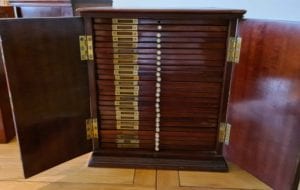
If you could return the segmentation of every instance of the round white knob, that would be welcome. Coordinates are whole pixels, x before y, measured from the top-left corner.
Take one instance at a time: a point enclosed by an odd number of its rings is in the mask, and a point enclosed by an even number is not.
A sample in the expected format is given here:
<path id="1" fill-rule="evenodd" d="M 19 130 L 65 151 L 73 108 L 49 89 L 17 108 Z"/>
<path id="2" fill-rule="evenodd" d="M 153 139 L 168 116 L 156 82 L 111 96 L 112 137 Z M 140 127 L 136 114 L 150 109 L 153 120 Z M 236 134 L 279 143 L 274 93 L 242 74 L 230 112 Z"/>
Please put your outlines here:
<path id="1" fill-rule="evenodd" d="M 160 93 L 156 93 L 156 97 L 160 97 Z"/>
<path id="2" fill-rule="evenodd" d="M 161 39 L 159 37 L 156 41 L 158 42 L 156 43 L 161 43 Z M 157 44 L 159 45 L 161 44 Z"/>
<path id="3" fill-rule="evenodd" d="M 158 126 L 156 129 L 156 132 L 160 132 L 160 128 Z"/>
<path id="4" fill-rule="evenodd" d="M 162 26 L 160 25 L 156 28 L 159 30 L 163 29 L 162 28 Z"/>
<path id="5" fill-rule="evenodd" d="M 159 38 L 161 37 L 161 33 L 157 33 L 156 37 Z"/>
<path id="6" fill-rule="evenodd" d="M 159 133 L 155 133 L 155 138 L 159 138 Z"/>
<path id="7" fill-rule="evenodd" d="M 157 71 L 156 76 L 159 77 L 161 76 L 159 71 L 158 73 Z"/>
<path id="8" fill-rule="evenodd" d="M 160 126 L 160 124 L 158 123 L 156 123 L 156 128 L 159 128 Z"/>
<path id="9" fill-rule="evenodd" d="M 159 67 L 157 67 L 157 72 L 160 72 L 161 70 L 161 68 Z"/>
<path id="10" fill-rule="evenodd" d="M 160 122 L 160 118 L 158 116 L 156 119 L 156 123 L 159 123 Z"/>
<path id="11" fill-rule="evenodd" d="M 157 48 L 160 49 L 161 48 L 161 44 L 157 44 Z M 157 39 L 157 43 L 160 43 L 160 39 Z"/>
<path id="12" fill-rule="evenodd" d="M 157 60 L 161 60 L 161 56 L 157 56 L 157 58 L 156 56 Z"/>
<path id="13" fill-rule="evenodd" d="M 160 108 L 156 108 L 156 113 L 160 113 Z"/>
<path id="14" fill-rule="evenodd" d="M 160 107 L 159 103 L 156 103 L 155 106 L 157 108 L 159 108 Z"/>
<path id="15" fill-rule="evenodd" d="M 157 113 L 156 116 L 156 118 L 160 118 L 160 113 Z"/>
<path id="16" fill-rule="evenodd" d="M 158 77 L 156 78 L 158 82 L 161 82 L 162 78 L 161 80 L 161 77 Z"/>
<path id="17" fill-rule="evenodd" d="M 158 93 L 160 93 L 161 92 L 160 88 L 157 88 L 156 91 Z"/>
<path id="18" fill-rule="evenodd" d="M 160 63 L 162 62 L 158 61 L 155 63 L 159 66 L 162 64 Z"/>
<path id="19" fill-rule="evenodd" d="M 156 98 L 156 102 L 160 103 L 158 102 L 160 102 L 160 98 Z"/>
<path id="20" fill-rule="evenodd" d="M 155 147 L 155 151 L 159 151 L 159 147 Z"/>
<path id="21" fill-rule="evenodd" d="M 156 88 L 160 88 L 161 87 L 160 83 L 156 83 Z"/>
<path id="22" fill-rule="evenodd" d="M 159 50 L 157 51 L 157 55 L 161 55 L 162 52 Z"/>

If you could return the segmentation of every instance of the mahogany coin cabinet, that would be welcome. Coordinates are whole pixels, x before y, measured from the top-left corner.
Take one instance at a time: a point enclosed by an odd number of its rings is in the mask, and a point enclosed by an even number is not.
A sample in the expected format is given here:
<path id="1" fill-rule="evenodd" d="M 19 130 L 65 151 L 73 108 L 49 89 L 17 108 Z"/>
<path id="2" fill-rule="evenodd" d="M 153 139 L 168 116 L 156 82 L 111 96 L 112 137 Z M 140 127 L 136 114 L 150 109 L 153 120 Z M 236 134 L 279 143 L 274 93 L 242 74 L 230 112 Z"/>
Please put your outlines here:
<path id="1" fill-rule="evenodd" d="M 141 10 L 125 9 L 80 8 L 81 17 L 60 18 L 13 19 L 0 21 L 1 48 L 1 74 L 7 77 L 24 170 L 25 178 L 87 152 L 94 151 L 88 166 L 99 167 L 123 167 L 223 171 L 229 170 L 222 154 L 222 145 L 229 140 L 230 127 L 226 122 L 226 114 L 233 64 L 238 62 L 241 40 L 237 35 L 238 22 L 245 12 L 244 10 L 173 10 L 145 9 Z"/>

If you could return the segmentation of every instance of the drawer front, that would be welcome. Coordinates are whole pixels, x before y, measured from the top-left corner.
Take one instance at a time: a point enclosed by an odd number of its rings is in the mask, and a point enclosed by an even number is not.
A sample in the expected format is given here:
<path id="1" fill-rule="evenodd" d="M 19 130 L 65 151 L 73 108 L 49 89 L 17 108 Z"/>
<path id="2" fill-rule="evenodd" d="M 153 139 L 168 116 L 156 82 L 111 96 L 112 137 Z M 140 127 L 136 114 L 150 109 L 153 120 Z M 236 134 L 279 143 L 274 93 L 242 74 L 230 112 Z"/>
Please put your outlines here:
<path id="1" fill-rule="evenodd" d="M 216 149 L 221 100 L 222 94 L 228 30 L 228 20 L 191 20 L 125 19 L 94 18 L 93 23 L 94 46 L 96 77 L 98 115 L 101 125 L 100 132 L 100 146 L 104 149 L 121 149 L 158 151 L 212 151 Z"/>

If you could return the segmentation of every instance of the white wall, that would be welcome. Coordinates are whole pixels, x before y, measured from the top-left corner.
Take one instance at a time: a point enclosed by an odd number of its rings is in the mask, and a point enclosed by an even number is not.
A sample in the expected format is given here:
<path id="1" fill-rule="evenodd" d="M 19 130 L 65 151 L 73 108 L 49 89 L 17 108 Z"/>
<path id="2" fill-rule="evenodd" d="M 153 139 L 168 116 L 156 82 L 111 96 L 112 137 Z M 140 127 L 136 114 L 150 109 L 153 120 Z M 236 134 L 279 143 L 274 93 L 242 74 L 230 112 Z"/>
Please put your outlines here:
<path id="1" fill-rule="evenodd" d="M 130 8 L 128 7 L 139 8 L 201 8 L 205 7 L 228 8 L 232 8 L 245 9 L 249 12 L 244 16 L 247 18 L 272 19 L 281 20 L 300 21 L 300 0 L 113 0 L 113 6 L 115 7 Z"/>

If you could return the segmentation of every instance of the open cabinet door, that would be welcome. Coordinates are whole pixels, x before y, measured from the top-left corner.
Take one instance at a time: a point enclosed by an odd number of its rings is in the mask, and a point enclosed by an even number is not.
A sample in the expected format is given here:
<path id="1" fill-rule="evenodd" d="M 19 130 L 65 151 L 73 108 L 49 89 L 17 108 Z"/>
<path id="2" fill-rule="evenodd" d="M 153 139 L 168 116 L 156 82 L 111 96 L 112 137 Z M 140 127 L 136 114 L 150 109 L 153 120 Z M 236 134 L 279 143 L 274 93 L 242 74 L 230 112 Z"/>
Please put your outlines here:
<path id="1" fill-rule="evenodd" d="M 0 34 L 2 39 L 2 43 L 0 64 L 2 64 L 8 80 L 18 139 L 20 147 L 25 177 L 29 177 L 49 168 L 87 152 L 91 150 L 91 142 L 86 140 L 85 119 L 89 118 L 89 102 L 88 79 L 87 64 L 80 61 L 80 52 L 78 39 L 79 35 L 84 34 L 83 22 L 82 18 L 48 18 L 40 19 L 22 19 L 0 20 Z"/>
<path id="2" fill-rule="evenodd" d="M 229 115 L 228 119 L 232 126 L 230 142 L 229 146 L 225 148 L 225 152 L 228 159 L 245 169 L 269 185 L 274 189 L 279 190 L 287 190 L 292 189 L 292 185 L 296 175 L 297 162 L 300 158 L 300 55 L 300 22 L 277 21 L 265 20 L 254 20 L 250 19 L 241 22 L 240 29 L 240 35 L 243 39 L 240 64 L 235 67 L 234 75 L 229 106 Z"/>

